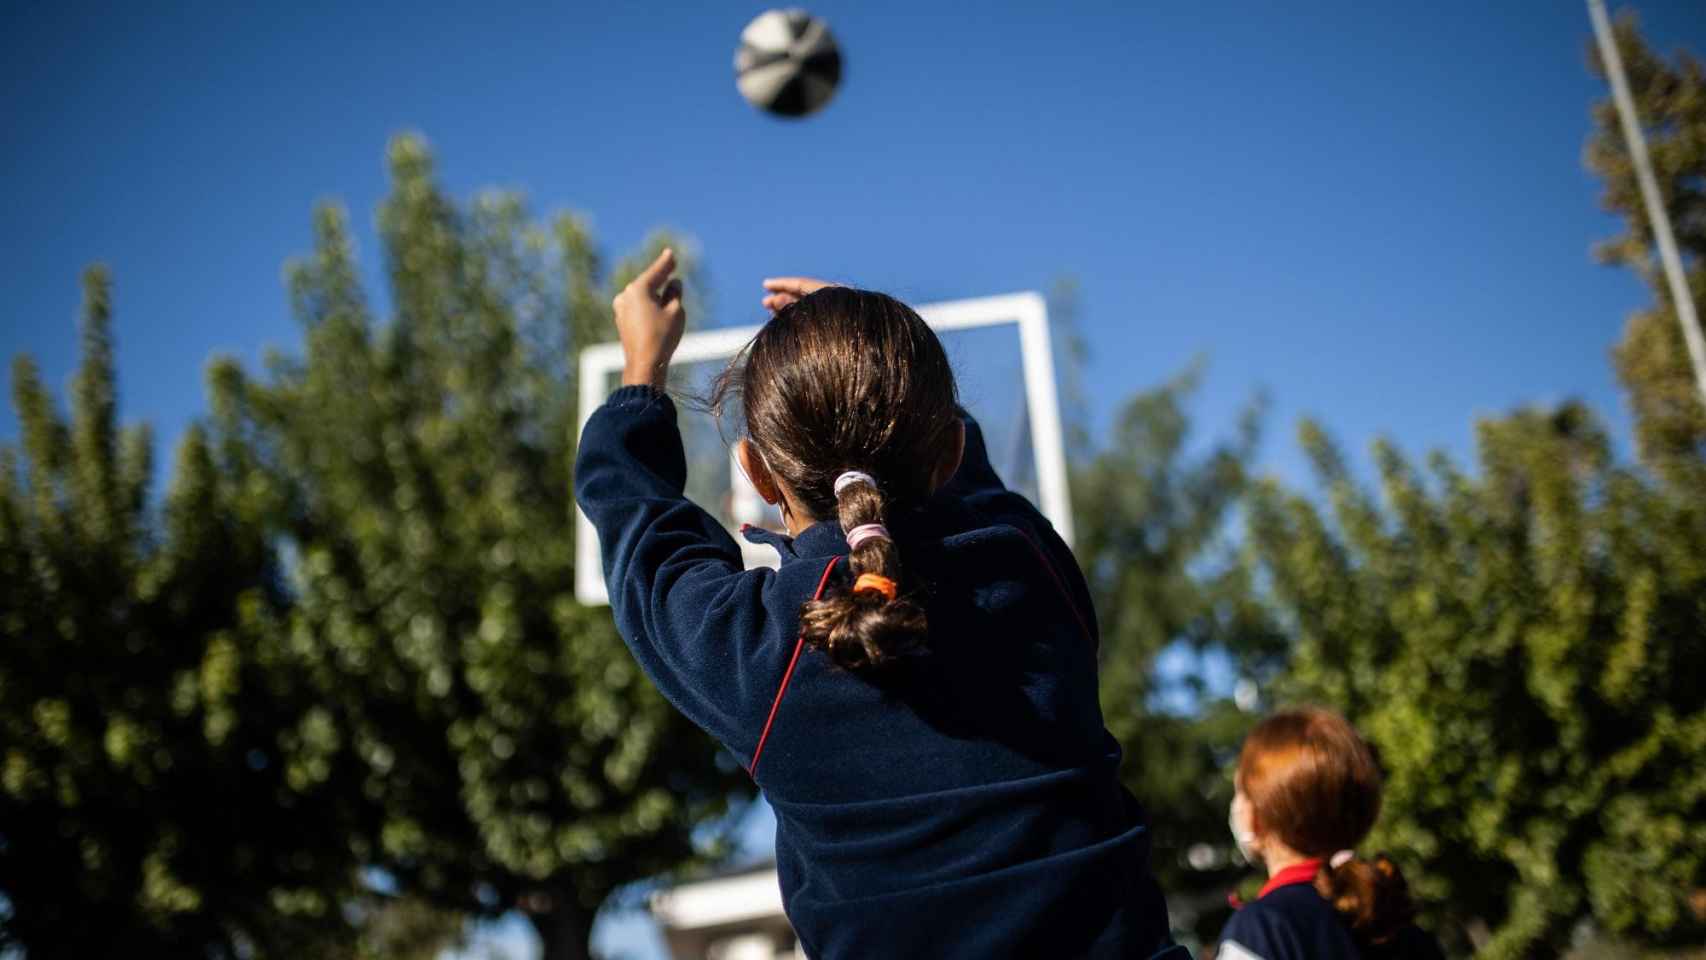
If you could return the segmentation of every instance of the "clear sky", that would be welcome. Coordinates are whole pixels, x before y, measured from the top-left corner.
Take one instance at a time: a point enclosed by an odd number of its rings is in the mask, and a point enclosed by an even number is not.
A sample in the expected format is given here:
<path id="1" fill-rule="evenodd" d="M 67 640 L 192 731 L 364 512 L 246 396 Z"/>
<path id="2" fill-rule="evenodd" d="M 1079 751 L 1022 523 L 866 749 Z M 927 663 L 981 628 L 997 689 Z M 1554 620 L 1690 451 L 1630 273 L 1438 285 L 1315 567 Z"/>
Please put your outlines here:
<path id="1" fill-rule="evenodd" d="M 1291 424 L 1314 413 L 1358 456 L 1383 432 L 1410 449 L 1470 450 L 1472 418 L 1528 402 L 1582 397 L 1627 436 L 1627 417 L 1606 357 L 1627 313 L 1650 299 L 1631 274 L 1592 264 L 1589 244 L 1616 231 L 1580 158 L 1591 101 L 1604 93 L 1585 66 L 1590 23 L 1581 3 L 936 4 L 840 0 L 815 3 L 845 48 L 846 83 L 827 112 L 799 124 L 761 117 L 736 95 L 730 65 L 740 27 L 762 7 L 748 3 L 484 5 L 367 4 L 312 12 L 304 5 L 5 4 L 0 35 L 0 354 L 32 353 L 59 386 L 74 366 L 77 273 L 104 259 L 115 271 L 122 416 L 150 420 L 166 445 L 205 407 L 201 375 L 210 353 L 229 350 L 253 365 L 264 345 L 297 346 L 279 278 L 282 262 L 308 245 L 310 205 L 331 196 L 351 207 L 368 271 L 378 273 L 372 209 L 384 191 L 383 144 L 401 129 L 426 134 L 456 195 L 496 184 L 524 189 L 541 213 L 570 208 L 590 214 L 610 249 L 630 250 L 653 225 L 670 224 L 698 236 L 709 265 L 715 325 L 757 321 L 757 280 L 774 273 L 820 273 L 921 301 L 1046 287 L 1064 274 L 1081 280 L 1093 413 L 1103 424 L 1120 399 L 1206 353 L 1211 373 L 1196 408 L 1201 432 L 1225 433 L 1241 401 L 1260 384 L 1274 395 L 1267 465 L 1300 477 Z M 1642 0 L 1644 29 L 1660 49 L 1706 51 L 1706 7 L 1697 0 Z M 0 439 L 16 436 L 11 411 L 0 417 Z"/>
<path id="2" fill-rule="evenodd" d="M 311 203 L 332 196 L 351 207 L 369 270 L 378 268 L 372 211 L 384 188 L 382 147 L 400 129 L 424 132 L 456 194 L 493 184 L 523 188 L 540 211 L 585 210 L 612 249 L 631 249 L 652 225 L 673 224 L 699 237 L 711 268 L 716 324 L 754 321 L 756 280 L 776 272 L 818 272 L 921 300 L 1038 288 L 1068 273 L 1081 279 L 1096 415 L 1204 352 L 1212 371 L 1197 408 L 1203 432 L 1226 431 L 1238 403 L 1259 383 L 1275 397 L 1267 462 L 1290 474 L 1297 463 L 1290 427 L 1299 413 L 1317 413 L 1354 452 L 1385 431 L 1409 448 L 1468 450 L 1472 417 L 1526 402 L 1581 396 L 1619 425 L 1627 420 L 1605 355 L 1628 311 L 1649 299 L 1631 275 L 1592 264 L 1588 245 L 1615 230 L 1580 159 L 1589 102 L 1602 91 L 1584 67 L 1589 21 L 1577 4 L 982 4 L 972 16 L 942 5 L 864 1 L 817 3 L 846 49 L 847 82 L 828 112 L 800 124 L 767 120 L 737 97 L 729 60 L 753 4 L 558 4 L 501 9 L 394 4 L 321 12 L 186 4 L 170 11 L 65 4 L 4 13 L 0 59 L 0 354 L 33 353 L 58 385 L 74 365 L 78 270 L 98 258 L 115 269 L 123 417 L 151 419 L 166 444 L 205 406 L 200 373 L 215 349 L 255 361 L 263 344 L 297 345 L 279 279 L 283 259 L 306 248 Z M 1695 0 L 1648 0 L 1638 8 L 1660 48 L 1706 50 L 1706 10 Z M 8 409 L 0 438 L 17 431 Z"/>

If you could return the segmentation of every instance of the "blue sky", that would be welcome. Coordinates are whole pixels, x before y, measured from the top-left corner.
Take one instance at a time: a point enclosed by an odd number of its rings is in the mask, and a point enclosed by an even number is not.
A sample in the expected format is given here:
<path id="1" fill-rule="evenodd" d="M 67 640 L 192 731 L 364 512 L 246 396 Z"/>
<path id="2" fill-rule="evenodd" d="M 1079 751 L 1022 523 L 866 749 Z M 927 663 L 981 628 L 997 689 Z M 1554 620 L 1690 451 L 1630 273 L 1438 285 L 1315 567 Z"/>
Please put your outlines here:
<path id="1" fill-rule="evenodd" d="M 1206 354 L 1212 366 L 1196 407 L 1198 430 L 1222 434 L 1257 385 L 1274 396 L 1264 463 L 1295 480 L 1302 476 L 1291 425 L 1314 413 L 1359 457 L 1380 433 L 1411 449 L 1471 450 L 1473 417 L 1580 396 L 1627 436 L 1627 417 L 1606 357 L 1627 313 L 1650 299 L 1632 275 L 1592 264 L 1589 245 L 1617 231 L 1580 159 L 1590 102 L 1604 92 L 1585 68 L 1588 15 L 1579 3 L 925 4 L 816 2 L 845 48 L 846 83 L 827 112 L 800 124 L 764 118 L 736 95 L 731 52 L 756 4 L 365 5 L 359 10 L 227 4 L 5 6 L 0 33 L 0 354 L 32 353 L 59 386 L 74 366 L 78 271 L 98 259 L 114 268 L 123 418 L 151 420 L 166 445 L 205 407 L 201 374 L 211 352 L 230 351 L 253 365 L 265 345 L 297 345 L 279 277 L 283 260 L 307 247 L 311 204 L 336 197 L 351 209 L 369 274 L 379 267 L 372 212 L 384 189 L 383 145 L 398 130 L 419 130 L 434 144 L 445 183 L 460 197 L 488 184 L 524 189 L 539 212 L 588 212 L 609 248 L 624 251 L 665 223 L 696 235 L 708 260 L 715 325 L 757 321 L 757 280 L 772 273 L 819 273 L 922 301 L 1046 287 L 1061 275 L 1080 279 L 1093 416 L 1104 425 L 1120 399 Z M 1706 50 L 1706 13 L 1696 0 L 1649 0 L 1638 5 L 1648 35 L 1662 49 Z M 7 409 L 0 440 L 17 434 Z"/>
<path id="2" fill-rule="evenodd" d="M 310 205 L 330 196 L 351 207 L 369 270 L 378 268 L 372 211 L 383 190 L 382 147 L 395 131 L 414 128 L 432 140 L 447 184 L 461 196 L 494 183 L 524 189 L 539 211 L 585 210 L 611 249 L 629 249 L 659 223 L 695 233 L 710 263 L 715 324 L 756 320 L 756 280 L 776 272 L 817 272 L 925 300 L 1038 287 L 1068 273 L 1082 280 L 1092 405 L 1102 421 L 1121 398 L 1206 353 L 1212 370 L 1197 407 L 1199 429 L 1219 433 L 1255 385 L 1273 391 L 1269 465 L 1295 473 L 1294 418 L 1315 413 L 1356 453 L 1383 431 L 1411 449 L 1469 450 L 1473 416 L 1578 395 L 1619 425 L 1627 421 L 1605 355 L 1627 313 L 1649 297 L 1629 274 L 1591 264 L 1588 245 L 1615 230 L 1580 159 L 1589 102 L 1602 91 L 1584 67 L 1588 20 L 1573 4 L 983 5 L 975 17 L 923 3 L 817 3 L 846 49 L 847 83 L 829 111 L 802 124 L 770 121 L 739 100 L 729 74 L 735 36 L 758 6 L 560 4 L 497 10 L 381 5 L 320 13 L 189 4 L 167 12 L 64 5 L 28 16 L 13 5 L 0 36 L 0 354 L 32 353 L 60 385 L 74 365 L 78 270 L 98 258 L 115 269 L 123 416 L 150 419 L 166 444 L 205 406 L 200 373 L 216 349 L 256 361 L 264 344 L 296 345 L 279 278 L 283 259 L 306 248 Z M 1706 49 L 1706 16 L 1693 0 L 1641 3 L 1646 30 L 1663 48 Z M 16 435 L 9 409 L 0 436 Z"/>

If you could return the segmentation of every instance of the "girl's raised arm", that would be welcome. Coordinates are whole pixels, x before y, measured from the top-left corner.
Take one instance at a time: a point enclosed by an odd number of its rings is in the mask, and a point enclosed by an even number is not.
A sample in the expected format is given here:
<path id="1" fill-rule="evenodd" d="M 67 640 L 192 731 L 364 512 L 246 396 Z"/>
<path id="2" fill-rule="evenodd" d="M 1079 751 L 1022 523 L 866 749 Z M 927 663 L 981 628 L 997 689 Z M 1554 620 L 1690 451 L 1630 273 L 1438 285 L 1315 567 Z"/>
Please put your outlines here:
<path id="1" fill-rule="evenodd" d="M 621 636 L 649 677 L 680 711 L 739 755 L 750 756 L 788 651 L 784 644 L 766 641 L 768 615 L 763 598 L 772 581 L 771 571 L 745 571 L 740 548 L 718 520 L 685 497 L 687 466 L 673 401 L 662 389 L 685 323 L 680 282 L 670 278 L 676 263 L 667 249 L 615 299 L 616 324 L 625 354 L 623 385 L 587 421 L 577 453 L 574 477 L 575 497 L 597 531 L 612 612 Z"/>

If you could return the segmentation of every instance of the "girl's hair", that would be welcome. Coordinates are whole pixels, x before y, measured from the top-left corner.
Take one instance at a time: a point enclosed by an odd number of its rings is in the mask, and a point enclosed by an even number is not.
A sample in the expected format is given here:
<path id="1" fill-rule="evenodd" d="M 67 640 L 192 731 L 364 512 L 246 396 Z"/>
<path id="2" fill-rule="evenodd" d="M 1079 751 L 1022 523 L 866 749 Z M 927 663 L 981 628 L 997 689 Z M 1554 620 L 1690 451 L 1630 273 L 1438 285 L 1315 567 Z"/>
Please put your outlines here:
<path id="1" fill-rule="evenodd" d="M 1334 854 L 1355 849 L 1373 827 L 1380 811 L 1382 782 L 1374 752 L 1349 722 L 1335 712 L 1317 707 L 1301 707 L 1276 713 L 1259 723 L 1245 739 L 1237 769 L 1238 783 L 1262 829 L 1298 853 L 1325 861 L 1314 882 L 1318 892 L 1332 904 L 1357 940 L 1365 944 L 1383 944 L 1414 920 L 1416 910 L 1403 877 L 1395 863 L 1383 853 L 1370 862 L 1353 856 L 1333 867 Z"/>
<path id="2" fill-rule="evenodd" d="M 935 334 L 910 307 L 884 294 L 844 287 L 825 287 L 778 311 L 715 382 L 710 407 L 720 415 L 733 397 L 740 399 L 748 439 L 770 471 L 815 519 L 837 518 L 843 531 L 884 520 L 928 497 L 933 474 L 956 439 L 959 420 L 957 388 L 945 351 Z M 898 585 L 894 599 L 875 589 L 836 591 L 802 605 L 802 632 L 807 643 L 827 651 L 835 662 L 849 668 L 876 667 L 923 646 L 927 625 L 924 609 L 902 583 L 900 557 L 892 538 L 878 536 L 863 540 L 850 554 L 851 575 L 876 574 Z M 838 475 L 859 470 L 877 481 L 844 483 L 839 496 L 834 488 Z"/>
<path id="3" fill-rule="evenodd" d="M 1416 909 L 1405 880 L 1396 863 L 1383 852 L 1371 861 L 1353 857 L 1336 867 L 1324 865 L 1313 880 L 1315 888 L 1334 908 L 1349 927 L 1354 938 L 1365 945 L 1380 945 L 1390 941 L 1416 918 Z"/>

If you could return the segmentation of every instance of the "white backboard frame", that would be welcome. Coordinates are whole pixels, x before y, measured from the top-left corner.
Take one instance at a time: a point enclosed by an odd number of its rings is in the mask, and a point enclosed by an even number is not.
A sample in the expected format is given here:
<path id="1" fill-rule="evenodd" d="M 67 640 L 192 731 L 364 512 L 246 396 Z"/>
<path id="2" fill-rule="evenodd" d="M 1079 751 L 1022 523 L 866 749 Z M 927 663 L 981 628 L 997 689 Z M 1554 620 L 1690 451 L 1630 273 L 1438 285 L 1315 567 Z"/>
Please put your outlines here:
<path id="1" fill-rule="evenodd" d="M 1018 328 L 1029 428 L 1037 471 L 1038 507 L 1069 546 L 1073 541 L 1072 519 L 1051 338 L 1045 299 L 1035 291 L 925 304 L 914 309 L 937 332 L 1015 324 Z M 579 419 L 576 436 L 607 396 L 609 376 L 624 367 L 620 343 L 601 343 L 581 350 L 579 364 Z M 599 605 L 609 603 L 596 533 L 586 515 L 576 507 L 576 597 L 582 604 Z M 734 357 L 760 330 L 760 325 L 694 331 L 683 336 L 673 359 L 679 365 Z M 736 492 L 735 513 L 743 513 L 742 504 L 756 496 L 731 453 L 731 486 Z M 748 543 L 735 534 L 749 567 L 778 564 L 773 550 Z"/>

